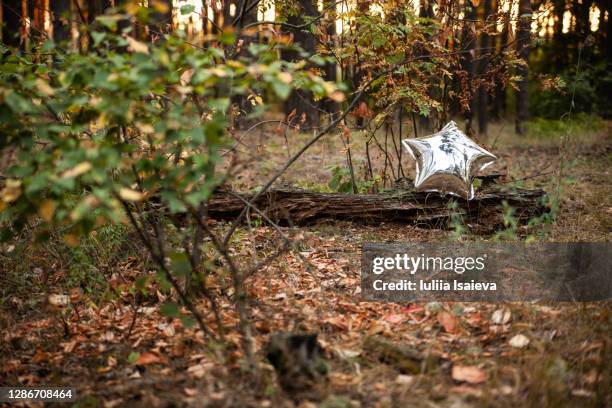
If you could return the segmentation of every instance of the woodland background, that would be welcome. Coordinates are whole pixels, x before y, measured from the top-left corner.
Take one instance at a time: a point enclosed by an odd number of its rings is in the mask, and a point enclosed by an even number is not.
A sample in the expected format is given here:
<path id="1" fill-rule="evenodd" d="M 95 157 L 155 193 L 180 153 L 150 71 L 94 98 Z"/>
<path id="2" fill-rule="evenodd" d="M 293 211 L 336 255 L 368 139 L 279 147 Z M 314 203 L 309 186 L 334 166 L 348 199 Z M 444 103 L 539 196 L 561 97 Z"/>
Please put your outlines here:
<path id="1" fill-rule="evenodd" d="M 236 1 L 0 0 L 2 31 L 0 53 L 0 385 L 75 385 L 79 406 L 479 406 L 606 406 L 612 403 L 611 317 L 609 303 L 442 303 L 388 304 L 359 300 L 360 249 L 363 242 L 518 241 L 609 241 L 611 229 L 610 160 L 611 83 L 610 1 L 558 1 L 500 0 L 382 1 L 240 0 Z M 411 192 L 414 164 L 402 149 L 401 140 L 434 133 L 451 120 L 500 159 L 476 181 L 477 195 L 494 197 L 471 206 L 461 199 L 422 197 Z M 406 193 L 417 206 L 376 213 L 367 203 L 391 202 Z"/>

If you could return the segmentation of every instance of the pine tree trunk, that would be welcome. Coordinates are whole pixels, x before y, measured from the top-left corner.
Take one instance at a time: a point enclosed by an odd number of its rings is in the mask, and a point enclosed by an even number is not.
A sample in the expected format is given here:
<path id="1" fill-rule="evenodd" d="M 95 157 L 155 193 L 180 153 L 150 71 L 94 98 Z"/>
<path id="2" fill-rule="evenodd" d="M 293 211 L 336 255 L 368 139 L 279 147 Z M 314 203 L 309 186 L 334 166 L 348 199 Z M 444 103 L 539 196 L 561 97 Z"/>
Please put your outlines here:
<path id="1" fill-rule="evenodd" d="M 87 20 L 89 24 L 94 23 L 97 16 L 103 15 L 107 9 L 112 7 L 111 0 L 87 0 Z"/>
<path id="2" fill-rule="evenodd" d="M 461 46 L 466 52 L 462 54 L 462 58 L 461 60 L 463 69 L 467 74 L 467 82 L 468 92 L 472 92 L 472 84 L 475 74 L 474 53 L 475 55 L 476 43 L 477 39 L 471 28 L 471 24 L 464 24 L 461 43 Z M 473 120 L 475 107 L 474 100 L 474 95 L 470 95 L 469 109 L 464 114 L 466 121 L 466 133 L 470 136 L 474 134 L 473 125 Z M 476 8 L 472 5 L 471 1 L 467 0 L 466 3 L 465 18 L 467 21 L 476 19 Z"/>
<path id="3" fill-rule="evenodd" d="M 515 128 L 517 133 L 521 135 L 526 133 L 525 123 L 529 115 L 529 102 L 528 98 L 529 72 L 530 38 L 530 32 L 532 17 L 532 12 L 530 0 L 519 0 L 519 17 L 517 33 L 517 46 L 519 57 L 526 63 L 518 67 L 517 74 L 522 78 L 518 85 L 518 91 L 516 97 L 516 124 Z"/>
<path id="4" fill-rule="evenodd" d="M 125 18 L 121 18 L 123 19 L 119 20 L 118 25 L 119 32 L 121 32 L 132 25 L 129 19 Z M 125 7 L 129 2 L 131 0 L 114 0 L 114 5 L 115 7 L 119 7 L 121 8 L 123 13 L 125 12 Z M 119 51 L 123 52 L 127 52 L 127 47 L 119 47 Z"/>
<path id="5" fill-rule="evenodd" d="M 363 81 L 366 75 L 366 71 L 362 68 L 361 63 L 359 52 L 359 47 L 355 47 L 357 51 L 355 58 L 355 62 L 353 68 L 353 74 L 352 79 L 353 91 L 356 92 L 359 88 Z M 370 0 L 357 0 L 357 7 L 358 15 L 363 15 L 367 13 L 370 5 Z M 356 119 L 356 127 L 362 129 L 365 125 L 365 118 L 362 116 L 358 116 Z M 358 34 L 361 31 L 359 26 L 357 24 L 355 29 Z M 355 40 L 356 42 L 361 35 L 357 34 Z"/>
<path id="6" fill-rule="evenodd" d="M 607 27 L 600 26 L 600 29 L 606 31 L 606 56 L 608 61 L 612 60 L 612 5 L 610 1 L 605 1 L 605 9 L 608 16 L 607 21 Z M 602 9 L 601 16 L 605 15 Z M 603 22 L 603 18 L 601 18 L 599 22 Z"/>
<path id="7" fill-rule="evenodd" d="M 22 35 L 23 33 L 23 13 L 21 0 L 2 0 L 2 42 L 7 45 L 13 47 L 23 49 Z"/>
<path id="8" fill-rule="evenodd" d="M 163 34 L 170 32 L 172 29 L 172 14 L 173 4 L 172 0 L 166 0 L 164 1 L 158 0 L 158 3 L 163 3 L 166 7 L 166 9 L 162 11 L 155 8 L 155 6 L 149 1 L 149 8 L 153 8 L 154 10 L 151 16 L 151 23 L 149 26 L 148 35 L 149 39 L 161 38 Z"/>
<path id="9" fill-rule="evenodd" d="M 285 103 L 285 113 L 290 123 L 294 125 L 299 125 L 301 129 L 309 130 L 319 127 L 320 120 L 318 103 L 313 98 L 312 92 L 300 90 L 293 90 Z M 315 54 L 316 40 L 313 34 L 307 29 L 292 29 L 290 30 L 285 30 L 285 34 L 291 32 L 294 38 L 294 42 L 300 46 L 304 51 L 310 55 Z M 287 23 L 298 26 L 304 24 L 303 16 L 315 17 L 318 13 L 316 7 L 312 0 L 299 0 L 300 10 L 297 16 L 290 15 L 287 19 Z M 295 51 L 283 52 L 283 59 L 290 61 L 299 60 L 299 56 Z"/>
<path id="10" fill-rule="evenodd" d="M 433 19 L 435 17 L 433 5 L 434 5 L 434 0 L 420 0 L 419 16 L 423 18 L 429 18 Z M 422 116 L 417 113 L 419 120 L 419 125 L 420 129 L 424 132 L 429 132 L 434 130 L 431 118 L 431 112 L 429 116 Z M 433 99 L 435 97 L 433 89 L 428 90 L 428 96 Z"/>
<path id="11" fill-rule="evenodd" d="M 324 5 L 327 15 L 326 21 L 327 25 L 326 29 L 327 47 L 333 49 L 336 33 L 336 27 L 335 20 L 336 18 L 335 1 L 325 1 Z M 337 82 L 337 65 L 335 61 L 331 62 L 327 62 L 324 68 L 324 76 L 327 81 L 333 82 Z M 339 104 L 330 99 L 326 99 L 323 105 L 323 109 L 331 116 L 330 121 L 334 120 L 336 115 L 339 110 Z"/>
<path id="12" fill-rule="evenodd" d="M 224 5 L 223 15 L 224 17 L 224 27 L 230 27 L 235 22 L 233 29 L 239 33 L 241 28 L 257 21 L 257 8 L 247 9 L 252 4 L 247 0 L 236 0 L 232 2 L 228 0 Z M 253 106 L 247 95 L 233 95 L 231 99 L 234 107 L 238 110 L 238 114 L 235 119 L 234 126 L 239 129 L 247 129 L 255 124 L 255 120 L 248 117 L 253 112 Z M 233 57 L 240 55 L 248 55 L 247 51 L 252 39 L 249 35 L 241 35 L 239 42 L 241 45 L 237 48 L 233 48 L 227 53 Z M 230 10 L 230 4 L 234 4 L 235 14 L 231 17 Z"/>
<path id="13" fill-rule="evenodd" d="M 227 0 L 223 2 L 223 27 L 228 27 L 232 26 L 232 22 L 235 17 L 235 16 L 231 17 L 230 11 L 232 7 L 230 6 L 234 5 L 236 12 L 234 13 L 238 14 L 240 10 L 239 9 L 236 4 L 236 1 L 228 0 Z"/>
<path id="14" fill-rule="evenodd" d="M 563 44 L 563 34 L 562 30 L 563 26 L 563 17 L 565 10 L 566 4 L 565 0 L 553 0 L 553 14 L 555 18 L 553 28 L 552 47 L 553 51 L 551 54 L 551 64 L 560 68 L 566 66 L 567 62 L 567 44 Z"/>
<path id="15" fill-rule="evenodd" d="M 486 90 L 485 86 L 481 85 L 478 90 L 477 106 L 478 120 L 478 133 L 482 135 L 487 135 L 487 130 L 488 114 L 489 96 Z M 481 78 L 485 76 L 489 60 L 489 56 L 491 52 L 489 48 L 491 43 L 489 35 L 486 32 L 481 34 L 481 42 L 480 59 L 478 65 L 478 73 Z M 485 28 L 491 13 L 491 0 L 484 0 L 484 12 L 483 17 Z"/>
<path id="16" fill-rule="evenodd" d="M 44 16 L 45 5 L 43 0 L 28 0 L 27 3 L 28 18 L 29 22 L 28 38 L 29 48 L 38 45 L 41 40 L 45 37 Z"/>
<path id="17" fill-rule="evenodd" d="M 58 43 L 70 42 L 71 37 L 70 26 L 71 13 L 70 12 L 70 0 L 52 0 L 50 3 L 52 16 L 53 36 L 55 42 Z"/>
<path id="18" fill-rule="evenodd" d="M 505 113 L 506 109 L 506 92 L 505 88 L 503 84 L 497 83 L 495 89 L 495 99 L 494 99 L 492 116 L 496 119 L 501 119 Z M 503 19 L 504 23 L 501 35 L 500 35 L 498 52 L 501 53 L 508 46 L 509 28 L 509 13 L 504 13 Z M 500 6 L 498 3 L 497 7 L 499 11 Z"/>

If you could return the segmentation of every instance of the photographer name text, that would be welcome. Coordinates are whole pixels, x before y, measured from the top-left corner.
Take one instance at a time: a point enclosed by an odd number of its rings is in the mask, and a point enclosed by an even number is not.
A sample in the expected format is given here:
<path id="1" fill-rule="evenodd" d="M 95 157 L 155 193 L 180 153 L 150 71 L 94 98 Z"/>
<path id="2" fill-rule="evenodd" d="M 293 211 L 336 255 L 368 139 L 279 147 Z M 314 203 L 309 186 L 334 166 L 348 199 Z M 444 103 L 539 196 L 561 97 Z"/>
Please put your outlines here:
<path id="1" fill-rule="evenodd" d="M 373 289 L 377 291 L 451 291 L 497 291 L 497 286 L 496 282 L 479 282 L 472 280 L 468 282 L 458 281 L 457 280 L 447 281 L 436 279 L 428 281 L 421 279 L 417 281 L 403 280 L 390 282 L 386 282 L 380 279 L 378 279 L 373 282 Z"/>

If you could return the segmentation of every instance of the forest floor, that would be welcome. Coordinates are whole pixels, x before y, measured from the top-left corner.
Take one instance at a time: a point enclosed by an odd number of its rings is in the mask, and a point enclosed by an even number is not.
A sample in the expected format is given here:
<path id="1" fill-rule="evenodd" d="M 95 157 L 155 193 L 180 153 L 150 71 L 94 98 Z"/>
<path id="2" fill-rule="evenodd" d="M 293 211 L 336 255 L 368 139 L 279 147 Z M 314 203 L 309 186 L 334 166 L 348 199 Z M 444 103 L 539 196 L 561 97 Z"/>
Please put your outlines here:
<path id="1" fill-rule="evenodd" d="M 453 231 L 386 223 L 373 225 L 331 221 L 298 228 L 282 228 L 297 241 L 298 249 L 283 256 L 247 280 L 256 349 L 261 362 L 256 379 L 245 373 L 233 306 L 228 301 L 220 305 L 228 343 L 220 359 L 198 331 L 160 313 L 159 306 L 173 294 L 160 289 L 154 280 L 147 281 L 148 296 L 134 295 L 133 285 L 140 277 L 155 275 L 143 248 L 139 247 L 133 234 L 124 227 L 106 228 L 75 249 L 54 242 L 43 246 L 17 245 L 0 252 L 0 385 L 63 385 L 77 388 L 78 406 L 251 406 L 274 407 L 309 406 L 344 407 L 373 406 L 460 407 L 483 406 L 612 406 L 612 316 L 609 303 L 454 303 L 398 304 L 361 301 L 359 296 L 361 247 L 364 242 L 433 242 L 453 239 Z M 609 241 L 612 230 L 612 197 L 609 178 L 612 165 L 611 123 L 605 123 L 595 131 L 573 131 L 562 154 L 564 164 L 557 215 L 553 223 L 510 231 L 517 240 L 529 236 L 546 241 Z M 313 402 L 295 402 L 277 386 L 273 368 L 265 362 L 262 349 L 270 334 L 282 331 L 315 332 L 330 367 L 329 386 L 310 395 Z M 517 138 L 504 125 L 493 125 L 484 141 L 500 158 L 495 168 L 528 187 L 540 187 L 551 193 L 557 192 L 560 162 L 558 133 Z M 283 132 L 272 130 L 243 137 L 239 148 L 246 170 L 232 182 L 235 189 L 254 189 L 288 157 Z M 333 165 L 346 166 L 344 143 L 339 135 L 324 139 L 298 161 L 283 179 L 284 183 L 319 190 L 327 190 Z M 238 230 L 232 250 L 244 266 L 275 251 L 279 242 L 274 229 L 255 222 Z M 400 362 L 380 359 L 365 340 L 374 336 L 436 358 L 436 363 L 411 372 Z M 365 162 L 362 135 L 354 131 L 350 144 L 357 175 L 361 178 Z M 309 138 L 308 134 L 289 134 L 291 154 Z M 195 299 L 207 322 L 214 322 L 206 301 Z M 50 295 L 69 295 L 66 305 L 49 302 Z M 226 277 L 221 273 L 208 283 L 214 288 Z M 385 159 L 375 152 L 373 159 L 378 170 Z M 462 239 L 495 239 L 467 233 Z M 405 158 L 405 175 L 411 178 L 410 161 Z M 216 223 L 215 228 L 226 229 L 225 223 Z"/>

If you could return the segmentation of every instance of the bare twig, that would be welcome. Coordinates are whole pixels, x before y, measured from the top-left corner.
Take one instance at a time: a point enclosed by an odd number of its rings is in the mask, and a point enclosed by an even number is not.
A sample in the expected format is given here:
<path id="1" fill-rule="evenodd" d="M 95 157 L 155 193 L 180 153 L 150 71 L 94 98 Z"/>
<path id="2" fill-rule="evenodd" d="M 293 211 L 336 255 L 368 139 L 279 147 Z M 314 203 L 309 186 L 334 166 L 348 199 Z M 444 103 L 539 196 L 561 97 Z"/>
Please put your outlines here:
<path id="1" fill-rule="evenodd" d="M 175 290 L 177 294 L 182 302 L 192 314 L 202 332 L 211 338 L 215 337 L 213 332 L 207 327 L 195 306 L 185 294 L 182 290 L 180 286 L 166 266 L 165 257 L 163 252 L 157 253 L 152 244 L 145 229 L 140 225 L 134 216 L 132 210 L 127 202 L 119 197 L 117 198 L 121 203 L 131 223 L 145 246 L 164 274 L 165 277 Z"/>

